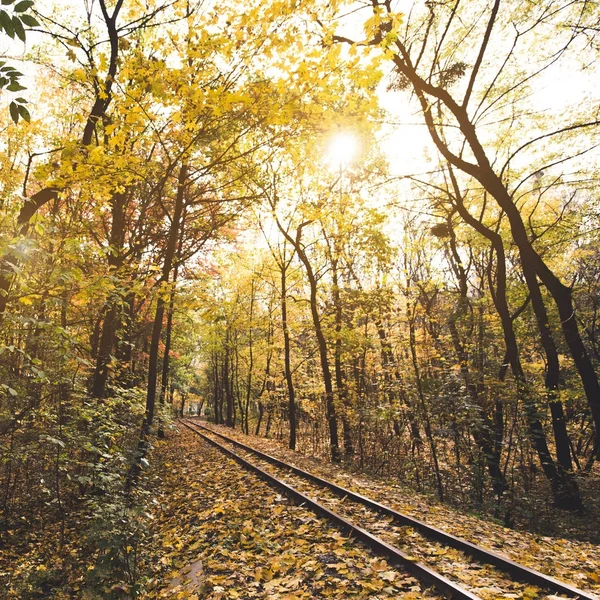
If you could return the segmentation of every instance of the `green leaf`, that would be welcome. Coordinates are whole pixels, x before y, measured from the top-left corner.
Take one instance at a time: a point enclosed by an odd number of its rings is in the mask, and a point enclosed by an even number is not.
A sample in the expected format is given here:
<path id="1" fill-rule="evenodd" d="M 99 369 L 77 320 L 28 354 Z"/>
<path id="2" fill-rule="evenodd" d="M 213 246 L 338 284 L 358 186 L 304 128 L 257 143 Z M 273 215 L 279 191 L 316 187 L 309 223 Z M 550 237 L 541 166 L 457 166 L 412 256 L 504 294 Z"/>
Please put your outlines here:
<path id="1" fill-rule="evenodd" d="M 15 1 L 13 0 L 1 0 L 1 4 L 4 5 L 10 5 Z"/>
<path id="2" fill-rule="evenodd" d="M 5 31 L 9 37 L 14 38 L 15 33 L 14 30 L 11 17 L 4 11 L 0 11 L 0 25 Z"/>
<path id="3" fill-rule="evenodd" d="M 28 102 L 27 100 L 21 97 L 19 97 L 14 100 L 14 101 L 18 103 L 25 104 L 29 103 Z"/>
<path id="4" fill-rule="evenodd" d="M 36 18 L 31 15 L 27 14 L 20 16 L 21 21 L 26 25 L 30 27 L 39 27 L 40 25 Z"/>
<path id="5" fill-rule="evenodd" d="M 26 36 L 25 31 L 21 22 L 18 17 L 16 17 L 16 16 L 12 18 L 12 22 L 15 32 L 17 36 L 21 41 L 25 42 L 26 38 Z"/>
<path id="6" fill-rule="evenodd" d="M 11 102 L 9 106 L 10 115 L 14 123 L 17 124 L 19 119 L 19 115 L 18 106 L 15 102 Z"/>
<path id="7" fill-rule="evenodd" d="M 25 11 L 29 8 L 34 4 L 33 0 L 24 0 L 15 5 L 14 10 L 16 13 L 20 13 Z"/>
<path id="8" fill-rule="evenodd" d="M 31 119 L 31 117 L 29 111 L 24 107 L 26 106 L 19 105 L 18 108 L 18 112 L 21 117 L 27 122 L 29 123 Z"/>
<path id="9" fill-rule="evenodd" d="M 27 89 L 26 87 L 22 86 L 17 82 L 16 81 L 12 83 L 7 87 L 7 91 L 15 92 Z"/>

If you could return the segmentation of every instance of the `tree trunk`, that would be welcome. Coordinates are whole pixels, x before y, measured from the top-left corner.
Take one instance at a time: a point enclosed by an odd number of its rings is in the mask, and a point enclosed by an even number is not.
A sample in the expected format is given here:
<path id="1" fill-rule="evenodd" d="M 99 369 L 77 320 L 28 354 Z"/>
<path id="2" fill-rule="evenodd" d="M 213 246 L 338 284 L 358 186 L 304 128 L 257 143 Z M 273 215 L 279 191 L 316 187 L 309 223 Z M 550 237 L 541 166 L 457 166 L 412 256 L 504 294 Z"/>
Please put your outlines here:
<path id="1" fill-rule="evenodd" d="M 104 312 L 104 316 L 96 360 L 96 364 L 92 384 L 91 392 L 94 397 L 101 399 L 105 397 L 111 356 L 116 335 L 119 316 L 119 295 L 114 291 L 107 301 Z M 108 256 L 109 274 L 115 276 L 123 261 L 122 254 L 125 235 L 125 209 L 126 195 L 122 193 L 116 193 L 111 197 L 112 211 L 112 221 L 110 238 L 109 242 L 110 246 Z"/>
<path id="2" fill-rule="evenodd" d="M 158 355 L 165 309 L 165 301 L 159 293 L 153 325 L 149 353 L 148 378 L 145 413 L 141 429 L 137 450 L 128 479 L 128 487 L 136 481 L 141 470 L 141 461 L 145 456 L 148 450 L 147 439 L 154 421 L 157 385 L 158 379 Z M 174 210 L 169 230 L 161 276 L 161 282 L 168 283 L 177 245 L 180 222 L 183 212 L 187 179 L 187 164 L 183 163 L 179 171 Z"/>
<path id="3" fill-rule="evenodd" d="M 494 424 L 488 415 L 476 384 L 473 380 L 469 367 L 467 354 L 460 338 L 457 325 L 459 320 L 466 314 L 468 307 L 467 291 L 468 293 L 467 275 L 460 259 L 456 244 L 456 239 L 450 215 L 447 220 L 449 235 L 449 241 L 450 251 L 449 258 L 459 282 L 460 296 L 455 310 L 450 316 L 448 322 L 452 341 L 459 363 L 459 368 L 469 395 L 480 413 L 473 424 L 473 436 L 484 458 L 492 483 L 495 494 L 500 498 L 507 487 L 506 481 L 500 465 L 500 455 L 494 451 L 493 442 L 493 436 Z"/>
<path id="4" fill-rule="evenodd" d="M 170 293 L 169 306 L 167 312 L 167 320 L 165 334 L 165 348 L 163 356 L 161 377 L 159 403 L 161 409 L 164 409 L 165 401 L 167 394 L 170 371 L 170 355 L 172 335 L 173 316 L 175 296 L 176 292 L 174 284 L 176 283 L 178 271 L 177 266 L 174 271 L 173 282 L 173 286 Z M 161 419 L 158 425 L 157 434 L 159 438 L 164 438 L 164 430 Z"/>
<path id="5" fill-rule="evenodd" d="M 336 386 L 338 396 L 342 410 L 342 425 L 344 444 L 344 453 L 347 459 L 351 459 L 354 454 L 352 435 L 352 430 L 349 415 L 349 399 L 342 366 L 342 339 L 341 339 L 343 320 L 343 314 L 337 266 L 338 266 L 338 259 L 331 257 L 332 271 L 333 297 L 335 319 L 334 367 Z"/>
<path id="6" fill-rule="evenodd" d="M 326 415 L 329 432 L 331 460 L 335 463 L 339 463 L 341 459 L 339 444 L 337 419 L 334 398 L 334 393 L 331 373 L 328 359 L 327 342 L 323 332 L 318 308 L 317 291 L 317 281 L 311 264 L 303 248 L 300 240 L 302 232 L 302 227 L 298 227 L 296 239 L 292 238 L 286 230 L 278 223 L 280 230 L 286 238 L 293 246 L 305 268 L 309 282 L 310 290 L 310 307 L 313 324 L 317 341 L 325 391 Z"/>
<path id="7" fill-rule="evenodd" d="M 286 278 L 288 263 L 280 266 L 281 282 L 281 286 L 280 290 L 281 296 L 281 316 L 284 341 L 284 372 L 288 394 L 289 435 L 289 449 L 296 450 L 297 422 L 295 392 L 291 368 L 291 356 L 290 340 L 287 316 L 287 285 Z"/>
<path id="8" fill-rule="evenodd" d="M 258 409 L 259 413 L 257 422 L 254 434 L 256 436 L 260 435 L 260 429 L 262 422 L 262 421 L 264 414 L 264 406 L 263 404 L 260 400 L 258 403 Z"/>
<path id="9" fill-rule="evenodd" d="M 225 425 L 230 428 L 234 428 L 234 399 L 232 387 L 230 362 L 229 335 L 229 330 L 226 339 L 226 346 L 224 352 L 224 356 L 222 372 L 223 388 L 225 396 L 226 412 Z"/>

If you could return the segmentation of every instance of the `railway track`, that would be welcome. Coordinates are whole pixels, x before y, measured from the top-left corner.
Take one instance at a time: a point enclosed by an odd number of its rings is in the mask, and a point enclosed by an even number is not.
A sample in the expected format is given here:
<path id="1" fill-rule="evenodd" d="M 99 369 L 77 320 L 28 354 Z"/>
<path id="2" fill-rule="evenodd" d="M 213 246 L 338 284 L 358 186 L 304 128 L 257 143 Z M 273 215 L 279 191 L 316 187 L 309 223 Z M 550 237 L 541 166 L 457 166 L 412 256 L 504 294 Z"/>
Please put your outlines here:
<path id="1" fill-rule="evenodd" d="M 355 492 L 278 459 L 192 420 L 181 419 L 183 425 L 297 502 L 306 506 L 326 518 L 341 530 L 361 541 L 375 552 L 400 565 L 421 581 L 434 587 L 445 596 L 452 599 L 541 598 L 548 594 L 558 594 L 568 598 L 584 600 L 600 600 L 597 597 L 509 559 L 499 554 L 452 535 Z"/>

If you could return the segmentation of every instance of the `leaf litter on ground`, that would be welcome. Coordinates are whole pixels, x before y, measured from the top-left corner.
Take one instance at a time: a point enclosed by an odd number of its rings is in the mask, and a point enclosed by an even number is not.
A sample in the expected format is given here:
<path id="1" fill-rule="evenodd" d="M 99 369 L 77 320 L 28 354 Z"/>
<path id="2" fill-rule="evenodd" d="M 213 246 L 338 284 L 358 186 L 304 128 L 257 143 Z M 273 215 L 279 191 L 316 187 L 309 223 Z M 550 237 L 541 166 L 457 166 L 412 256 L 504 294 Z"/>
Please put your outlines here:
<path id="1" fill-rule="evenodd" d="M 600 595 L 600 546 L 587 542 L 548 536 L 507 528 L 488 519 L 469 514 L 435 501 L 398 483 L 351 471 L 319 459 L 289 450 L 276 439 L 267 439 L 257 436 L 244 434 L 236 430 L 203 422 L 202 424 L 239 441 L 298 467 L 330 480 L 342 486 L 390 506 L 397 510 L 469 541 L 505 555 L 511 559 L 584 590 Z"/>
<path id="2" fill-rule="evenodd" d="M 408 573 L 392 566 L 303 506 L 297 506 L 274 489 L 186 429 L 182 428 L 169 434 L 169 439 L 157 445 L 152 455 L 153 470 L 147 474 L 146 485 L 155 491 L 151 512 L 153 535 L 145 554 L 143 569 L 150 574 L 146 597 L 199 600 L 267 598 L 271 599 L 354 598 L 384 599 L 401 597 L 407 600 L 438 597 L 434 591 L 427 589 Z"/>

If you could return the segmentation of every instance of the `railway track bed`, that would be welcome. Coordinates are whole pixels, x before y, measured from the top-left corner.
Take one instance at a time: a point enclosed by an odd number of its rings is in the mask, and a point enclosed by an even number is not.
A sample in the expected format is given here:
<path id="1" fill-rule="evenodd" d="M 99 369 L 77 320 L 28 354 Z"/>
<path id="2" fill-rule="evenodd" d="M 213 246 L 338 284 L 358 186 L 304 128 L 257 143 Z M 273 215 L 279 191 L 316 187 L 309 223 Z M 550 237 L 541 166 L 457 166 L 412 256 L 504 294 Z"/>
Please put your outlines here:
<path id="1" fill-rule="evenodd" d="M 152 492 L 156 500 L 152 513 L 152 547 L 148 551 L 153 585 L 147 598 L 188 598 L 196 600 L 264 599 L 275 600 L 364 600 L 368 599 L 442 600 L 432 587 L 422 584 L 408 572 L 374 553 L 363 544 L 343 534 L 326 519 L 296 503 L 181 425 L 178 433 L 170 435 L 167 443 L 157 445 L 153 457 L 156 469 L 149 476 L 157 479 Z"/>
<path id="2" fill-rule="evenodd" d="M 189 429 L 294 500 L 326 518 L 347 535 L 351 535 L 379 554 L 410 572 L 426 586 L 432 586 L 445 597 L 490 600 L 498 598 L 522 598 L 528 600 L 552 597 L 597 600 L 597 596 L 517 563 L 499 554 L 456 537 L 387 506 L 262 452 L 199 422 L 187 419 L 181 422 Z"/>

